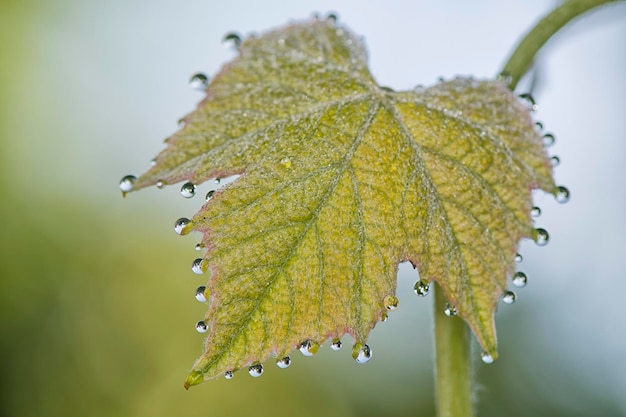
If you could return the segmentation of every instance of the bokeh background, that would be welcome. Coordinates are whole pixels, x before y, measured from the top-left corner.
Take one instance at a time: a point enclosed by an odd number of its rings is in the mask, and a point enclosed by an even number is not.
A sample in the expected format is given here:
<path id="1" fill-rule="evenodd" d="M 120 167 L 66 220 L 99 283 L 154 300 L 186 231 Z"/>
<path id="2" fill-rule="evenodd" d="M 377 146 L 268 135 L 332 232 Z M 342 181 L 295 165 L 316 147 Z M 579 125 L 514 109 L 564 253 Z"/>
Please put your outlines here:
<path id="1" fill-rule="evenodd" d="M 398 293 L 402 307 L 374 329 L 370 340 L 375 356 L 365 367 L 354 364 L 347 348 L 336 354 L 325 348 L 312 359 L 296 354 L 288 371 L 268 366 L 263 377 L 255 380 L 241 372 L 232 381 L 216 380 L 186 391 L 181 387 L 188 369 L 201 351 L 202 337 L 193 330 L 205 307 L 192 298 L 199 281 L 189 270 L 196 240 L 176 236 L 171 228 L 176 218 L 194 214 L 202 199 L 181 199 L 176 187 L 146 190 L 122 200 L 117 183 L 125 173 L 141 173 L 163 145 L 162 140 L 176 130 L 178 118 L 192 110 L 202 95 L 187 88 L 188 77 L 197 70 L 213 74 L 235 53 L 221 45 L 221 36 L 232 30 L 245 34 L 331 11 L 367 41 L 372 71 L 379 82 L 399 90 L 459 75 L 494 77 L 518 39 L 537 19 L 557 4 L 552 1 L 335 1 L 297 2 L 283 0 L 219 2 L 193 0 L 167 1 L 1 0 L 0 5 L 0 395 L 0 416 L 160 416 L 257 415 L 434 416 L 432 362 L 432 297 L 418 299 L 411 291 L 416 277 L 410 268 L 400 268 Z M 518 292 L 518 302 L 500 307 L 497 317 L 501 359 L 489 367 L 476 360 L 476 402 L 481 416 L 626 416 L 626 329 L 624 307 L 626 288 L 626 117 L 626 4 L 600 10 L 564 30 L 541 53 L 536 63 L 534 93 L 540 107 L 536 116 L 558 139 L 551 151 L 563 161 L 556 171 L 557 182 L 571 188 L 572 200 L 562 207 L 549 196 L 535 196 L 543 212 L 536 223 L 551 232 L 551 243 L 542 249 L 523 241 L 521 269 L 529 275 L 529 285 Z"/>

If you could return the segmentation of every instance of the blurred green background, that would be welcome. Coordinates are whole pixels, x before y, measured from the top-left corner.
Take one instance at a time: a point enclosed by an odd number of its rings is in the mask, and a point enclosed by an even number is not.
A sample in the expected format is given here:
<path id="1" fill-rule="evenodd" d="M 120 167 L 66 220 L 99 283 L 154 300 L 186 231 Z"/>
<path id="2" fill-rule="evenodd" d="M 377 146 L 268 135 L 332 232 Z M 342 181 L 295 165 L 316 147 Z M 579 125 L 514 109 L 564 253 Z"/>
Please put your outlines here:
<path id="1" fill-rule="evenodd" d="M 213 75 L 233 53 L 219 44 L 223 33 L 233 30 L 248 33 L 332 10 L 367 41 L 373 73 L 381 84 L 403 89 L 463 73 L 492 78 L 523 31 L 555 4 L 551 1 L 401 2 L 226 2 L 113 0 L 108 2 L 61 0 L 47 2 L 2 0 L 0 4 L 0 231 L 0 416 L 149 416 L 262 415 L 433 416 L 431 300 L 412 295 L 413 270 L 401 267 L 398 293 L 402 307 L 371 333 L 374 359 L 365 366 L 355 365 L 346 348 L 337 354 L 325 348 L 312 359 L 295 353 L 288 371 L 268 366 L 263 377 L 255 380 L 240 372 L 233 381 L 217 380 L 186 391 L 181 387 L 188 369 L 201 351 L 203 338 L 194 331 L 194 324 L 205 310 L 192 296 L 200 283 L 188 269 L 194 256 L 195 237 L 180 238 L 171 230 L 175 218 L 192 215 L 201 203 L 198 198 L 183 201 L 174 186 L 162 191 L 151 189 L 121 199 L 117 181 L 127 173 L 140 174 L 176 127 L 177 119 L 192 109 L 202 96 L 186 87 L 190 73 L 201 70 Z M 559 140 L 552 150 L 563 159 L 556 178 L 572 190 L 572 202 L 560 207 L 548 196 L 536 196 L 543 213 L 537 223 L 551 232 L 551 243 L 544 249 L 524 242 L 521 249 L 529 282 L 514 306 L 502 306 L 497 315 L 501 359 L 489 367 L 476 362 L 478 408 L 481 416 L 626 416 L 626 351 L 623 298 L 626 289 L 626 206 L 625 189 L 626 123 L 626 7 L 620 5 L 597 13 L 566 30 L 538 57 L 536 95 L 540 108 L 537 116 Z"/>

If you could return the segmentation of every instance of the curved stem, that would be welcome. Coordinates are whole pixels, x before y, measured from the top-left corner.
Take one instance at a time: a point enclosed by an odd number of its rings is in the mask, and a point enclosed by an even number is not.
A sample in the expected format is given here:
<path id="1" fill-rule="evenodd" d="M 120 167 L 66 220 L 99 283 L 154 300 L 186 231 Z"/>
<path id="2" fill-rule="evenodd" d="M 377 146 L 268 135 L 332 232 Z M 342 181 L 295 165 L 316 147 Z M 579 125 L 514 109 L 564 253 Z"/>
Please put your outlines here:
<path id="1" fill-rule="evenodd" d="M 558 31 L 569 22 L 585 12 L 605 4 L 625 0 L 567 0 L 556 8 L 537 23 L 531 31 L 527 33 L 517 46 L 500 73 L 507 78 L 509 89 L 514 90 L 521 77 L 525 74 L 530 67 L 539 49 Z"/>
<path id="2" fill-rule="evenodd" d="M 435 294 L 434 318 L 435 328 L 436 374 L 436 405 L 438 417 L 473 417 L 471 386 L 470 339 L 469 328 L 461 318 L 455 317 L 449 317 L 444 314 L 446 300 L 440 288 L 433 283 L 433 290 Z"/>

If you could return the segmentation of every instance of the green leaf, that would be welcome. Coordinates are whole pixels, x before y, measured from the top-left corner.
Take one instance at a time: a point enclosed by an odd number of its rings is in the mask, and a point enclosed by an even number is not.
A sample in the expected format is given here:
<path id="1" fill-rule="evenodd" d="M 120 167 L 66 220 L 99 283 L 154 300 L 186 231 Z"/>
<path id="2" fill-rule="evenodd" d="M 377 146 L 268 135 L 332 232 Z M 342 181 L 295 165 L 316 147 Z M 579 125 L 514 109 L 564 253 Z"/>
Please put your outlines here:
<path id="1" fill-rule="evenodd" d="M 210 274 L 206 289 L 211 295 L 205 321 L 210 326 L 205 351 L 195 364 L 185 386 L 265 361 L 271 356 L 281 359 L 307 340 L 317 345 L 350 333 L 356 346 L 364 345 L 372 328 L 394 305 L 398 263 L 408 261 L 416 266 L 422 279 L 439 283 L 447 299 L 470 326 L 484 350 L 496 358 L 494 311 L 514 266 L 514 257 L 519 240 L 533 236 L 531 190 L 537 188 L 556 193 L 549 160 L 527 109 L 502 83 L 460 78 L 424 89 L 399 93 L 377 85 L 366 67 L 366 53 L 360 39 L 330 19 L 297 24 L 243 41 L 237 57 L 212 79 L 197 110 L 185 117 L 184 127 L 167 140 L 167 146 L 151 169 L 137 180 L 134 190 L 161 182 L 169 185 L 183 180 L 198 184 L 212 178 L 240 174 L 237 180 L 221 189 L 199 211 L 185 230 L 200 231 L 206 251 L 204 258 Z"/>

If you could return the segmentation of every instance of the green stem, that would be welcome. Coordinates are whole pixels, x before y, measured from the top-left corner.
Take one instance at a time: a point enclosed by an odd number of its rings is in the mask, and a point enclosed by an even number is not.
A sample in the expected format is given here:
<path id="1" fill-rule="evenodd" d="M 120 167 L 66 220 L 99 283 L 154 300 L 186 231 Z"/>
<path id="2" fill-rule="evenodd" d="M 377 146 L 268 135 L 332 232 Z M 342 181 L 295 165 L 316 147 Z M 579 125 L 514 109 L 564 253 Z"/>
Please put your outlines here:
<path id="1" fill-rule="evenodd" d="M 509 89 L 514 90 L 521 77 L 525 74 L 532 64 L 535 56 L 539 50 L 555 33 L 572 20 L 584 13 L 599 6 L 610 3 L 625 0 L 567 0 L 539 21 L 530 32 L 528 32 L 515 49 L 500 73 L 507 78 L 507 82 L 510 76 Z"/>
<path id="2" fill-rule="evenodd" d="M 433 290 L 435 294 L 434 320 L 435 324 L 436 378 L 436 404 L 438 417 L 473 417 L 471 384 L 470 341 L 470 334 L 468 326 L 460 317 L 449 317 L 444 314 L 446 300 L 440 288 L 433 284 Z"/>

